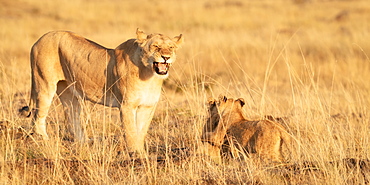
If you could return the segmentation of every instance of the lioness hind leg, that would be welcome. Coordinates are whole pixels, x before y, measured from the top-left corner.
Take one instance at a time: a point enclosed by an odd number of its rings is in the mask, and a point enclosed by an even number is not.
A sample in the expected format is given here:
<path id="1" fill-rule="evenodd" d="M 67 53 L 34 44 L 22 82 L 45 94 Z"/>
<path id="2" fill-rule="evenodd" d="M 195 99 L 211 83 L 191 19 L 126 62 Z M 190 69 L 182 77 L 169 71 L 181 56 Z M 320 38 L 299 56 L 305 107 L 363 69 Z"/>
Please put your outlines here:
<path id="1" fill-rule="evenodd" d="M 84 134 L 84 132 L 81 126 L 80 120 L 81 106 L 79 100 L 72 92 L 70 88 L 74 88 L 73 87 L 69 87 L 67 83 L 64 81 L 60 81 L 57 86 L 57 93 L 60 100 L 63 105 L 65 113 L 65 116 L 67 120 L 66 126 L 63 128 L 66 128 L 67 132 L 63 131 L 65 133 L 69 133 L 66 135 L 73 135 L 75 141 L 85 141 Z"/>
<path id="2" fill-rule="evenodd" d="M 32 88 L 30 105 L 31 107 L 34 101 L 35 103 L 35 114 L 32 120 L 32 122 L 35 127 L 35 132 L 43 137 L 44 141 L 49 139 L 46 129 L 46 118 L 54 96 L 56 89 L 55 85 L 51 85 L 43 87 L 37 89 L 41 89 L 41 91 L 37 92 L 36 92 L 34 87 Z"/>

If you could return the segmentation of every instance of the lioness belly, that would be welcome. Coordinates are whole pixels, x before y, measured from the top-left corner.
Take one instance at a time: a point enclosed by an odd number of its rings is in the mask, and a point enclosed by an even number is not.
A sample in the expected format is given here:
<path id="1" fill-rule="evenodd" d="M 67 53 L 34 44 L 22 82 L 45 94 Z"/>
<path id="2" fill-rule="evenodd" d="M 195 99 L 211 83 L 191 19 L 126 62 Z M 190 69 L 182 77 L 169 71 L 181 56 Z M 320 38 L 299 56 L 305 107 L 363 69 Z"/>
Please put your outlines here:
<path id="1" fill-rule="evenodd" d="M 73 95 L 78 97 L 84 100 L 87 100 L 93 103 L 97 103 L 98 104 L 107 106 L 112 107 L 119 107 L 120 104 L 119 103 L 116 97 L 111 92 L 101 93 L 101 89 L 99 90 L 90 90 L 89 92 L 83 91 L 85 90 L 80 90 L 72 88 Z"/>

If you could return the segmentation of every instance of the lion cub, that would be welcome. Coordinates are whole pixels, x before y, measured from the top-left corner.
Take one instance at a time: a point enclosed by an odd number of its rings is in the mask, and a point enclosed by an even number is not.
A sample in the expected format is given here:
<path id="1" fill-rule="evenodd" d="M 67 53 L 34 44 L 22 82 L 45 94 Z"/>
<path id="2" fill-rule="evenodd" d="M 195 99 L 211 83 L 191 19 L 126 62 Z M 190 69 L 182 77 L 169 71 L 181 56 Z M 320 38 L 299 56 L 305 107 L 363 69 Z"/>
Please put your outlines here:
<path id="1" fill-rule="evenodd" d="M 235 157 L 239 155 L 240 151 L 246 152 L 247 155 L 255 154 L 266 162 L 270 162 L 281 163 L 283 159 L 281 152 L 283 142 L 290 146 L 290 136 L 284 127 L 278 123 L 268 120 L 262 120 L 252 121 L 245 119 L 242 108 L 246 102 L 241 98 L 234 100 L 234 99 L 223 96 L 218 101 L 213 99 L 209 101 L 209 117 L 206 124 L 203 129 L 202 140 L 203 144 L 203 148 L 216 162 L 220 162 L 221 158 L 221 149 L 225 152 L 231 153 Z"/>

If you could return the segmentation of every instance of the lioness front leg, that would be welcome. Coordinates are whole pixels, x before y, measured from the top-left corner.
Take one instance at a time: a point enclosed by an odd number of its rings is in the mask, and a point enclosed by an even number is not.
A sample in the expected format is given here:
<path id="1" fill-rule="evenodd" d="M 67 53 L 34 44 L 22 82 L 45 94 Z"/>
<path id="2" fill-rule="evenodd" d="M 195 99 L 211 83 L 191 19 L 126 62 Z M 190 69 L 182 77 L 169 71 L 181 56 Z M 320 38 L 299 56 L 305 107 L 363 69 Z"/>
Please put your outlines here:
<path id="1" fill-rule="evenodd" d="M 138 146 L 139 146 L 144 149 L 145 139 L 146 136 L 156 107 L 156 105 L 152 106 L 139 106 L 136 113 L 137 113 L 136 118 L 137 116 L 136 125 L 136 129 L 138 134 L 138 138 L 136 142 L 137 142 Z"/>
<path id="2" fill-rule="evenodd" d="M 125 140 L 127 147 L 128 152 L 133 153 L 144 154 L 145 152 L 144 141 L 145 143 L 145 137 L 148 131 L 153 114 L 154 114 L 155 106 L 141 106 L 134 108 L 127 106 L 122 106 L 120 110 L 121 110 L 121 117 L 125 133 Z"/>
<path id="3" fill-rule="evenodd" d="M 137 113 L 136 115 L 137 108 L 125 105 L 120 107 L 120 112 L 121 120 L 123 124 L 124 136 L 125 141 L 127 150 L 129 153 L 133 153 L 137 152 L 140 153 L 144 151 L 144 146 L 140 146 L 137 137 L 138 139 L 138 133 L 136 127 Z"/>

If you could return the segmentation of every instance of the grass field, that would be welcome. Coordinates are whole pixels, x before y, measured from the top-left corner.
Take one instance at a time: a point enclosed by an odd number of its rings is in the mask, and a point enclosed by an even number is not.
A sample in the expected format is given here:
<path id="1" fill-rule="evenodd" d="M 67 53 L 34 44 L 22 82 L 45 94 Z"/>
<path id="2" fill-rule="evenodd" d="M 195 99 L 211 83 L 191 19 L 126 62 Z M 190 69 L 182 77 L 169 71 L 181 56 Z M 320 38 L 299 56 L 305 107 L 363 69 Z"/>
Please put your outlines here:
<path id="1" fill-rule="evenodd" d="M 255 1 L 229 0 L 148 1 L 82 0 L 66 1 L 0 0 L 0 184 L 361 184 L 370 183 L 370 164 L 344 162 L 347 158 L 365 161 L 370 159 L 370 8 L 368 0 L 344 0 L 340 1 L 302 0 Z M 150 158 L 158 156 L 166 160 L 159 162 L 150 160 L 140 163 L 126 163 L 121 160 L 125 157 L 124 148 L 114 139 L 121 134 L 118 110 L 87 103 L 82 118 L 89 137 L 97 138 L 95 144 L 79 146 L 61 139 L 59 133 L 63 131 L 64 118 L 59 101 L 55 99 L 48 118 L 48 130 L 52 140 L 45 143 L 24 135 L 31 130 L 30 120 L 19 116 L 17 110 L 28 103 L 30 88 L 29 50 L 35 41 L 50 30 L 71 30 L 109 48 L 114 48 L 126 40 L 135 37 L 135 31 L 138 27 L 149 33 L 157 32 L 172 36 L 182 33 L 186 42 L 178 52 L 178 59 L 171 69 L 170 77 L 166 80 L 158 107 L 146 140 Z M 292 152 L 284 151 L 290 164 L 299 166 L 308 162 L 316 164 L 311 168 L 271 168 L 255 164 L 252 160 L 226 160 L 220 165 L 201 157 L 195 157 L 179 160 L 174 155 L 181 156 L 183 152 L 176 149 L 187 148 L 186 153 L 193 153 L 200 144 L 199 138 L 207 115 L 207 99 L 221 94 L 237 98 L 242 97 L 246 100 L 245 113 L 251 119 L 258 119 L 265 115 L 289 118 L 288 129 L 294 139 Z"/>

